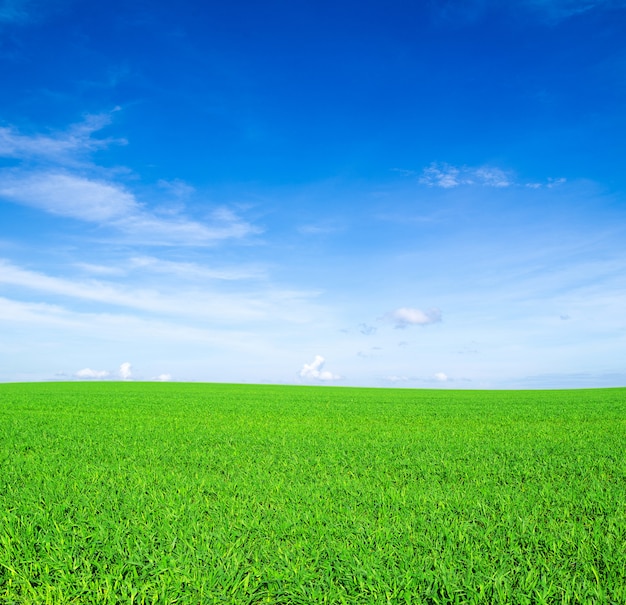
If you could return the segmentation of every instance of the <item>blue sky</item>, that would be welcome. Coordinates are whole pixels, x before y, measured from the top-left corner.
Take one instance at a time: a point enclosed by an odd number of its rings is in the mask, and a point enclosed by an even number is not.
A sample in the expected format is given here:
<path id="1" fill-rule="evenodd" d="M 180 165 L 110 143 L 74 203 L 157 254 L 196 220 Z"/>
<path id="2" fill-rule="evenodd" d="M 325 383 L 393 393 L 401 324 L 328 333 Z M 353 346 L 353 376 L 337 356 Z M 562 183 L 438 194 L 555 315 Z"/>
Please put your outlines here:
<path id="1" fill-rule="evenodd" d="M 89 3 L 66 0 L 0 0 L 0 381 L 134 379 L 451 388 L 549 388 L 626 386 L 626 0 L 404 1 L 126 2 Z"/>

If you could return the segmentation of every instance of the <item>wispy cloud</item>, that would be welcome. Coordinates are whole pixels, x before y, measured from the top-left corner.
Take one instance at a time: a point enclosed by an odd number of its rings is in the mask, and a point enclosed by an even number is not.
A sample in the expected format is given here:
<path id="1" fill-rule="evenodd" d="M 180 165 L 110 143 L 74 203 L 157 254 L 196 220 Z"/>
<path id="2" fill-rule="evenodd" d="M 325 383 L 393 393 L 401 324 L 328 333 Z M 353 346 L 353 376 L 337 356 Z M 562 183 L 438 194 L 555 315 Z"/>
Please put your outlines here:
<path id="1" fill-rule="evenodd" d="M 325 360 L 321 355 L 316 355 L 313 361 L 309 364 L 304 364 L 299 374 L 301 378 L 322 381 L 332 381 L 340 379 L 342 377 L 327 370 L 324 370 Z"/>
<path id="2" fill-rule="evenodd" d="M 118 276 L 125 275 L 126 273 L 125 269 L 121 267 L 81 262 L 78 262 L 73 265 L 88 274 L 106 276 Z"/>
<path id="3" fill-rule="evenodd" d="M 90 368 L 84 368 L 74 373 L 73 377 L 80 379 L 103 380 L 101 379 L 107 378 L 111 375 L 109 371 L 103 370 L 94 370 Z"/>
<path id="4" fill-rule="evenodd" d="M 215 212 L 212 224 L 207 225 L 179 216 L 166 218 L 160 217 L 150 212 L 136 200 L 135 196 L 123 186 L 115 183 L 75 175 L 65 172 L 5 172 L 0 174 L 0 196 L 12 202 L 36 208 L 52 214 L 93 223 L 114 229 L 133 238 L 134 243 L 157 245 L 178 245 L 193 246 L 210 245 L 222 240 L 243 238 L 249 235 L 259 233 L 260 229 L 240 219 L 233 213 Z"/>
<path id="5" fill-rule="evenodd" d="M 162 245 L 206 246 L 230 239 L 241 239 L 261 231 L 227 208 L 215 208 L 209 221 L 200 222 L 186 217 L 181 213 L 180 198 L 192 192 L 192 188 L 179 181 L 168 182 L 159 181 L 161 187 L 169 192 L 175 200 L 175 209 L 172 213 L 151 210 L 147 203 L 140 202 L 128 186 L 111 179 L 109 172 L 91 163 L 89 156 L 94 151 L 125 140 L 106 138 L 94 138 L 93 134 L 111 122 L 110 114 L 99 114 L 86 117 L 82 122 L 71 127 L 67 131 L 50 135 L 25 135 L 10 127 L 0 128 L 0 156 L 22 160 L 22 166 L 0 171 L 0 197 L 11 202 L 35 208 L 54 215 L 89 222 L 117 231 L 137 244 Z"/>
<path id="6" fill-rule="evenodd" d="M 36 326 L 40 329 L 59 329 L 63 335 L 73 334 L 81 338 L 96 338 L 99 342 L 106 341 L 125 343 L 128 347 L 137 342 L 153 342 L 161 346 L 165 341 L 171 344 L 183 343 L 187 346 L 196 343 L 218 345 L 224 349 L 247 350 L 255 347 L 253 333 L 225 328 L 213 329 L 202 327 L 197 325 L 191 326 L 174 318 L 173 320 L 163 320 L 109 312 L 84 312 L 47 303 L 38 303 L 18 301 L 0 297 L 0 321 L 8 325 L 18 324 Z"/>
<path id="7" fill-rule="evenodd" d="M 31 173 L 15 175 L 6 172 L 0 175 L 0 196 L 14 202 L 43 210 L 49 213 L 91 222 L 108 223 L 116 220 L 129 219 L 141 211 L 133 195 L 119 186 L 110 183 L 88 179 L 66 173 L 56 172 Z"/>
<path id="8" fill-rule="evenodd" d="M 211 280 L 234 281 L 265 278 L 267 273 L 265 268 L 260 266 L 248 265 L 236 267 L 210 267 L 190 262 L 169 261 L 149 256 L 140 256 L 129 259 L 127 269 L 147 271 L 160 274 L 171 275 L 182 279 L 199 280 Z"/>
<path id="9" fill-rule="evenodd" d="M 442 319 L 441 311 L 435 308 L 424 311 L 416 308 L 402 307 L 390 312 L 385 315 L 385 318 L 395 324 L 395 328 L 403 329 L 415 325 L 427 325 L 440 322 Z"/>
<path id="10" fill-rule="evenodd" d="M 261 229 L 239 218 L 233 214 L 227 218 L 218 217 L 212 224 L 208 225 L 181 217 L 168 219 L 158 217 L 146 212 L 131 214 L 111 222 L 110 226 L 114 227 L 131 237 L 133 242 L 140 244 L 157 245 L 201 246 L 206 245 L 212 245 L 228 239 L 241 239 L 247 236 L 261 233 Z"/>
<path id="11" fill-rule="evenodd" d="M 327 224 L 308 224 L 306 225 L 302 225 L 297 228 L 298 232 L 304 235 L 328 235 L 339 231 L 338 227 Z"/>
<path id="12" fill-rule="evenodd" d="M 299 323 L 307 320 L 311 313 L 308 302 L 316 293 L 275 289 L 259 290 L 229 294 L 222 294 L 213 290 L 197 289 L 182 290 L 178 288 L 173 293 L 165 294 L 156 289 L 136 288 L 98 280 L 75 280 L 51 276 L 19 267 L 0 258 L 0 282 L 66 298 L 83 300 L 155 313 L 217 321 L 283 321 Z"/>
<path id="13" fill-rule="evenodd" d="M 111 264 L 107 265 L 82 262 L 77 262 L 73 265 L 86 274 L 111 277 L 120 276 L 127 276 L 134 273 L 165 275 L 189 281 L 204 281 L 208 280 L 229 281 L 254 280 L 262 279 L 267 277 L 267 270 L 264 266 L 250 264 L 229 267 L 209 266 L 192 262 L 171 261 L 151 256 L 135 256 L 118 261 L 117 265 Z"/>
<path id="14" fill-rule="evenodd" d="M 186 198 L 195 192 L 195 188 L 179 179 L 176 179 L 169 181 L 163 179 L 159 179 L 156 184 L 162 189 L 168 192 L 176 198 Z"/>
<path id="15" fill-rule="evenodd" d="M 465 186 L 496 188 L 525 187 L 535 189 L 545 188 L 550 189 L 566 183 L 566 178 L 549 178 L 543 182 L 525 182 L 518 180 L 512 172 L 493 166 L 483 166 L 477 167 L 465 166 L 455 166 L 445 163 L 432 162 L 428 167 L 424 168 L 419 179 L 420 183 L 429 187 L 435 187 L 449 189 Z"/>
<path id="16" fill-rule="evenodd" d="M 486 166 L 478 167 L 469 167 L 467 166 L 457 167 L 444 163 L 433 163 L 423 170 L 419 182 L 425 185 L 433 187 L 450 188 L 458 187 L 464 185 L 478 185 L 488 187 L 504 188 L 511 186 L 514 182 L 513 178 L 511 174 L 499 168 Z"/>
<path id="17" fill-rule="evenodd" d="M 13 127 L 0 127 L 0 156 L 31 161 L 36 160 L 71 166 L 85 163 L 88 155 L 94 151 L 105 148 L 113 144 L 127 145 L 126 139 L 116 138 L 96 138 L 92 135 L 112 123 L 112 113 L 88 114 L 82 121 L 71 126 L 66 130 L 45 135 L 41 134 L 26 135 L 21 133 Z"/>
<path id="18" fill-rule="evenodd" d="M 2 297 L 0 297 L 0 321 L 6 321 L 12 323 L 18 322 L 23 324 L 38 325 L 43 324 L 62 327 L 70 327 L 75 324 L 70 316 L 61 306 L 44 303 L 38 303 L 17 301 Z"/>

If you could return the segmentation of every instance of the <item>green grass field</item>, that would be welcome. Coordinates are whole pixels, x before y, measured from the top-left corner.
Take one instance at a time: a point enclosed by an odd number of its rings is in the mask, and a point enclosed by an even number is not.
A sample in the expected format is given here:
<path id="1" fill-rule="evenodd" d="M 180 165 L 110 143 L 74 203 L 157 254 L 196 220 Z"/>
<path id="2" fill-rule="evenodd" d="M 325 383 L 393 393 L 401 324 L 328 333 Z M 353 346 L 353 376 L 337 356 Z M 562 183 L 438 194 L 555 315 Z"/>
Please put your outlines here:
<path id="1" fill-rule="evenodd" d="M 0 385 L 0 604 L 131 603 L 195 604 L 440 603 L 626 603 L 626 389 L 560 391 L 449 391 L 99 382 Z"/>

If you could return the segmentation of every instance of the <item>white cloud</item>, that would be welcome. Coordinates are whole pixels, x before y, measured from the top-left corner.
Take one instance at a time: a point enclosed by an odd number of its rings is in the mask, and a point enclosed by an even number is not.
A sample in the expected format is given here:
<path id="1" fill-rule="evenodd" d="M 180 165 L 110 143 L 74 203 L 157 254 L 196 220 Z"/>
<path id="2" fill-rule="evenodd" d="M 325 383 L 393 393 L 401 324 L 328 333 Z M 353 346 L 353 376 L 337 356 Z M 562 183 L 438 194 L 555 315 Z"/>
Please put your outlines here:
<path id="1" fill-rule="evenodd" d="M 128 380 L 132 379 L 132 368 L 131 363 L 127 362 L 125 362 L 120 365 L 118 372 L 119 376 L 124 380 Z"/>
<path id="2" fill-rule="evenodd" d="M 177 290 L 164 295 L 159 290 L 134 288 L 106 282 L 93 280 L 78 281 L 50 276 L 18 267 L 7 261 L 0 259 L 0 282 L 60 296 L 74 298 L 157 313 L 172 315 L 186 318 L 193 317 L 216 321 L 236 321 L 279 320 L 283 322 L 304 323 L 310 321 L 314 310 L 307 301 L 319 293 L 313 292 L 266 289 L 246 292 L 221 294 L 215 291 L 198 289 Z"/>
<path id="3" fill-rule="evenodd" d="M 108 265 L 99 265 L 90 263 L 78 262 L 73 265 L 87 273 L 98 275 L 115 276 L 125 275 L 125 271 L 120 267 L 116 267 Z"/>
<path id="4" fill-rule="evenodd" d="M 497 188 L 508 187 L 513 184 L 513 182 L 507 173 L 501 169 L 493 167 L 482 167 L 480 168 L 474 169 L 473 173 L 479 184 L 486 186 L 495 187 Z"/>
<path id="5" fill-rule="evenodd" d="M 243 220 L 228 208 L 216 208 L 208 224 L 180 216 L 180 207 L 173 214 L 162 208 L 160 213 L 152 211 L 125 186 L 107 177 L 111 172 L 98 167 L 87 159 L 92 152 L 123 140 L 94 138 L 92 134 L 111 122 L 110 114 L 86 116 L 83 121 L 64 132 L 51 135 L 24 135 L 10 127 L 0 128 L 0 156 L 23 160 L 19 168 L 0 170 L 0 196 L 11 202 L 35 208 L 56 215 L 94 223 L 115 229 L 132 239 L 133 243 L 156 245 L 186 245 L 205 246 L 227 239 L 236 239 L 260 232 L 260 229 Z M 194 190 L 180 181 L 159 181 L 159 185 L 177 199 L 176 206 L 180 206 L 179 199 Z M 165 218 L 157 214 L 171 214 Z"/>
<path id="6" fill-rule="evenodd" d="M 181 217 L 174 217 L 170 219 L 161 218 L 146 212 L 137 212 L 110 222 L 111 226 L 132 237 L 134 243 L 154 245 L 175 245 L 196 246 L 211 245 L 227 239 L 240 239 L 247 236 L 260 233 L 261 229 L 250 224 L 240 219 L 233 213 L 227 217 L 219 216 L 211 226 Z"/>
<path id="7" fill-rule="evenodd" d="M 127 144 L 124 139 L 103 138 L 99 139 L 91 137 L 94 133 L 111 123 L 111 114 L 107 113 L 87 115 L 82 122 L 73 125 L 66 131 L 50 135 L 35 134 L 30 136 L 19 133 L 14 127 L 0 127 L 0 156 L 19 159 L 52 161 L 58 164 L 71 165 L 82 163 L 85 155 L 93 151 L 104 148 L 112 144 Z"/>
<path id="8" fill-rule="evenodd" d="M 394 323 L 396 328 L 405 328 L 412 325 L 426 325 L 440 322 L 442 318 L 440 310 L 435 308 L 425 311 L 415 308 L 402 307 L 388 313 L 385 317 Z"/>
<path id="9" fill-rule="evenodd" d="M 196 191 L 192 186 L 179 179 L 168 181 L 160 178 L 157 182 L 158 186 L 172 195 L 176 198 L 184 198 L 189 196 Z"/>
<path id="10" fill-rule="evenodd" d="M 160 382 L 167 382 L 172 380 L 172 375 L 168 373 L 164 373 L 159 375 L 153 379 Z"/>
<path id="11" fill-rule="evenodd" d="M 452 166 L 445 164 L 432 163 L 429 167 L 424 169 L 421 177 L 418 182 L 430 186 L 436 186 L 444 188 L 451 188 L 456 187 L 463 183 L 460 180 L 460 170 Z"/>
<path id="12" fill-rule="evenodd" d="M 36 208 L 52 214 L 109 226 L 132 237 L 136 243 L 147 243 L 155 245 L 208 245 L 221 240 L 242 238 L 261 230 L 240 219 L 231 211 L 217 210 L 212 225 L 206 225 L 183 217 L 161 218 L 147 211 L 126 188 L 116 183 L 76 175 L 63 171 L 25 172 L 0 172 L 0 196 L 12 202 Z"/>
<path id="13" fill-rule="evenodd" d="M 562 185 L 567 182 L 567 178 L 548 178 L 548 181 L 546 185 L 547 188 L 552 188 L 557 187 L 560 185 Z"/>
<path id="14" fill-rule="evenodd" d="M 486 166 L 478 167 L 470 167 L 466 166 L 458 167 L 453 166 L 446 163 L 439 163 L 433 162 L 430 166 L 424 169 L 420 178 L 419 182 L 431 187 L 452 188 L 464 185 L 477 185 L 489 187 L 503 188 L 511 186 L 514 182 L 510 174 L 499 168 Z"/>
<path id="15" fill-rule="evenodd" d="M 325 362 L 324 356 L 316 355 L 313 362 L 309 364 L 304 364 L 302 369 L 299 374 L 301 378 L 323 381 L 328 381 L 337 380 L 341 378 L 340 376 L 323 369 Z"/>
<path id="16" fill-rule="evenodd" d="M 484 166 L 478 167 L 464 166 L 458 167 L 443 163 L 434 162 L 423 170 L 419 182 L 430 187 L 437 187 L 448 189 L 464 186 L 477 186 L 495 188 L 504 188 L 522 186 L 530 189 L 553 188 L 566 183 L 566 178 L 549 178 L 544 182 L 518 182 L 511 172 L 492 166 Z"/>
<path id="17" fill-rule="evenodd" d="M 14 202 L 43 210 L 49 213 L 91 222 L 109 222 L 139 212 L 139 207 L 133 195 L 119 186 L 109 183 L 85 178 L 61 172 L 26 173 L 19 176 L 0 176 L 0 195 Z"/>
<path id="18" fill-rule="evenodd" d="M 94 370 L 90 368 L 85 368 L 76 372 L 73 376 L 79 379 L 95 379 L 97 380 L 106 378 L 110 376 L 110 372 L 103 370 Z"/>
<path id="19" fill-rule="evenodd" d="M 62 296 L 106 303 L 153 311 L 166 311 L 169 306 L 157 293 L 146 291 L 133 291 L 102 282 L 94 281 L 80 282 L 50 276 L 36 272 L 22 269 L 6 261 L 0 260 L 0 283 L 11 284 Z M 173 305 L 178 306 L 179 302 Z"/>
<path id="20" fill-rule="evenodd" d="M 0 321 L 6 321 L 11 323 L 20 322 L 33 325 L 38 324 L 43 324 L 70 327 L 72 323 L 65 310 L 58 306 L 44 303 L 28 303 L 20 302 L 0 297 Z"/>
<path id="21" fill-rule="evenodd" d="M 330 234 L 335 233 L 340 230 L 339 228 L 328 224 L 307 224 L 296 227 L 298 232 L 304 235 L 326 235 Z"/>
<path id="22" fill-rule="evenodd" d="M 263 268 L 251 265 L 247 266 L 231 268 L 214 268 L 202 266 L 195 263 L 185 262 L 169 261 L 147 256 L 140 256 L 129 259 L 129 267 L 132 269 L 139 269 L 149 271 L 156 273 L 173 275 L 180 278 L 195 279 L 203 280 L 206 279 L 232 281 L 264 277 L 267 274 Z"/>
<path id="23" fill-rule="evenodd" d="M 100 313 L 85 313 L 50 304 L 15 301 L 0 297 L 0 322 L 4 324 L 2 330 L 16 328 L 16 324 L 21 324 L 22 328 L 18 328 L 18 333 L 23 334 L 27 328 L 34 326 L 39 338 L 44 333 L 61 335 L 61 341 L 65 343 L 70 333 L 76 338 L 115 343 L 116 348 L 122 342 L 128 349 L 136 344 L 153 343 L 157 346 L 162 346 L 164 342 L 187 348 L 198 345 L 204 349 L 208 345 L 238 352 L 251 352 L 257 357 L 267 350 L 260 348 L 262 340 L 255 331 L 238 330 L 227 327 L 208 328 L 186 323 L 187 317 L 181 317 L 182 321 L 167 321 L 124 314 Z M 7 341 L 0 338 L 0 346 Z"/>
<path id="24" fill-rule="evenodd" d="M 111 372 L 104 370 L 96 370 L 89 368 L 84 368 L 74 373 L 73 377 L 80 379 L 86 379 L 99 380 L 112 377 Z M 132 367 L 129 362 L 125 362 L 120 365 L 117 375 L 124 380 L 132 380 Z M 161 375 L 166 376 L 170 378 L 165 378 L 159 377 L 159 380 L 172 378 L 167 375 Z"/>
<path id="25" fill-rule="evenodd" d="M 438 372 L 433 375 L 434 379 L 440 382 L 445 382 L 449 380 L 448 376 L 443 372 Z"/>

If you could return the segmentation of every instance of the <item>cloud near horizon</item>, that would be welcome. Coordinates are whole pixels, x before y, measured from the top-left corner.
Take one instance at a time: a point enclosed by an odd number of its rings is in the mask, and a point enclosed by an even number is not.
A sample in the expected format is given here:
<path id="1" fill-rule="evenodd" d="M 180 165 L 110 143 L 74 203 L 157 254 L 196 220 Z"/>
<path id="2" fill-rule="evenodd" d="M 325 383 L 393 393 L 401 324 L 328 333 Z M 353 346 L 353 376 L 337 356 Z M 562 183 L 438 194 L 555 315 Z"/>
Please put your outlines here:
<path id="1" fill-rule="evenodd" d="M 440 322 L 442 321 L 442 315 L 440 310 L 435 308 L 424 311 L 416 308 L 402 307 L 386 314 L 386 318 L 390 321 L 395 324 L 394 328 L 402 329 L 414 325 L 427 325 Z"/>
<path id="2" fill-rule="evenodd" d="M 132 377 L 132 366 L 130 362 L 125 362 L 120 365 L 120 367 L 118 371 L 120 377 L 124 380 L 130 380 Z"/>
<path id="3" fill-rule="evenodd" d="M 95 370 L 91 368 L 84 368 L 74 373 L 73 377 L 78 379 L 99 380 L 114 378 L 116 374 L 106 370 Z M 123 380 L 132 380 L 132 366 L 129 362 L 125 362 L 120 365 L 116 375 Z M 158 377 L 161 381 L 164 378 Z M 161 375 L 165 377 L 170 375 Z"/>
<path id="4" fill-rule="evenodd" d="M 90 368 L 85 368 L 78 371 L 73 374 L 74 377 L 80 379 L 93 379 L 98 380 L 110 377 L 110 372 L 103 370 L 94 370 Z"/>
<path id="5" fill-rule="evenodd" d="M 313 362 L 309 364 L 304 364 L 302 369 L 299 374 L 301 378 L 323 381 L 328 381 L 337 380 L 342 377 L 327 370 L 323 370 L 325 363 L 325 359 L 320 355 L 316 355 Z"/>

